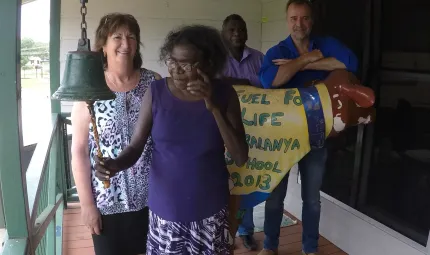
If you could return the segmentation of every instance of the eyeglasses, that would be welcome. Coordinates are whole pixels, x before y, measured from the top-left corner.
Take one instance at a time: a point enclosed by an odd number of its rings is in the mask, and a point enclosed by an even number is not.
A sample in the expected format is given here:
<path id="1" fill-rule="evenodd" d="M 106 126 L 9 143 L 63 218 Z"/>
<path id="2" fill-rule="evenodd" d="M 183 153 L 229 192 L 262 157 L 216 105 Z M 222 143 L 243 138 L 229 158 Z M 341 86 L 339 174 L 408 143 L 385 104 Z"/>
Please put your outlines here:
<path id="1" fill-rule="evenodd" d="M 174 60 L 169 58 L 170 59 L 166 59 L 165 63 L 168 68 L 171 69 L 175 69 L 179 67 L 186 72 L 191 72 L 193 68 L 195 68 L 198 66 L 199 62 L 197 62 L 193 64 L 188 63 L 182 64 L 181 64 Z"/>

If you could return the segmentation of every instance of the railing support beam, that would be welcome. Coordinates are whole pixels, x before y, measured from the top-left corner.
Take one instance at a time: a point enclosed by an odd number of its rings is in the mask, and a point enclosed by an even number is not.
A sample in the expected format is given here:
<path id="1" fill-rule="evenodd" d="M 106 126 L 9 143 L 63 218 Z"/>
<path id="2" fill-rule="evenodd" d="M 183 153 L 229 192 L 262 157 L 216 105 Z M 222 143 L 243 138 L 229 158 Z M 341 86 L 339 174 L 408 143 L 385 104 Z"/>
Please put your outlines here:
<path id="1" fill-rule="evenodd" d="M 53 143 L 50 150 L 49 166 L 48 187 L 48 205 L 52 205 L 56 204 L 57 186 L 57 173 L 61 174 L 59 164 L 59 160 L 62 160 L 58 153 L 58 147 L 61 147 L 60 140 L 62 136 L 61 130 L 62 124 L 58 122 L 55 130 Z M 46 255 L 55 255 L 56 251 L 56 234 L 55 232 L 56 228 L 55 215 L 57 212 L 58 205 L 57 208 L 53 208 L 55 210 L 46 231 Z"/>
<path id="2" fill-rule="evenodd" d="M 55 214 L 56 214 L 59 207 L 63 202 L 63 195 L 59 194 L 56 199 L 56 200 L 55 204 L 51 205 L 49 205 L 41 212 L 39 216 L 36 220 L 35 222 L 35 226 L 32 237 L 34 241 L 34 243 L 38 245 L 45 234 L 48 227 L 51 222 L 55 222 Z"/>
<path id="3" fill-rule="evenodd" d="M 50 62 L 49 60 L 50 68 L 50 95 L 52 95 L 58 88 L 60 84 L 60 39 L 61 5 L 61 0 L 50 0 L 50 35 L 49 50 Z M 59 114 L 61 113 L 61 105 L 60 101 L 56 100 L 51 100 L 51 112 Z"/>
<path id="4" fill-rule="evenodd" d="M 7 1 L 0 1 L 0 34 L 4 35 L 0 41 L 0 86 L 2 90 L 0 94 L 0 157 L 0 178 L 3 194 L 3 203 L 8 206 L 4 206 L 4 213 L 9 241 L 20 240 L 18 243 L 26 246 L 27 242 L 22 242 L 22 240 L 28 240 L 29 234 L 28 218 L 29 213 L 27 201 L 26 182 L 25 174 L 21 166 L 21 161 L 20 150 L 22 143 L 21 113 L 20 76 L 20 34 L 21 0 L 9 0 Z M 8 247 L 8 243 L 6 243 L 5 248 Z"/>
<path id="5" fill-rule="evenodd" d="M 58 208 L 55 216 L 55 220 L 56 230 L 55 228 L 56 236 L 56 255 L 60 255 L 64 253 L 63 252 L 62 246 L 63 248 L 62 242 L 63 237 L 62 233 L 63 229 L 63 217 L 64 203 L 61 203 Z M 65 200 L 64 196 L 63 199 Z"/>

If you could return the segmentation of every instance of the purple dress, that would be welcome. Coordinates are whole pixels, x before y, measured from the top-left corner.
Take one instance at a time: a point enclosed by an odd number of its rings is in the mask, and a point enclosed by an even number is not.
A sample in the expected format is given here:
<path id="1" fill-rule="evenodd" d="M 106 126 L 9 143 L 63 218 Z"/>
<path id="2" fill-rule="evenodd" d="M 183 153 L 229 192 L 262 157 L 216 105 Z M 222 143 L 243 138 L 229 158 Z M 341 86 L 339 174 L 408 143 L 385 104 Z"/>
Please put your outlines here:
<path id="1" fill-rule="evenodd" d="M 150 216 L 150 231 L 148 237 L 148 243 L 147 254 L 197 254 L 202 255 L 229 254 L 231 239 L 229 232 L 227 217 L 227 208 L 229 197 L 229 187 L 228 182 L 229 176 L 224 157 L 224 143 L 213 114 L 207 110 L 203 100 L 191 102 L 181 100 L 172 95 L 167 85 L 167 79 L 155 81 L 151 84 L 153 124 L 151 133 L 153 141 L 153 157 L 150 174 L 149 200 Z M 219 80 L 213 80 L 212 84 L 217 98 L 222 106 L 226 107 L 228 102 L 230 85 L 223 83 Z"/>

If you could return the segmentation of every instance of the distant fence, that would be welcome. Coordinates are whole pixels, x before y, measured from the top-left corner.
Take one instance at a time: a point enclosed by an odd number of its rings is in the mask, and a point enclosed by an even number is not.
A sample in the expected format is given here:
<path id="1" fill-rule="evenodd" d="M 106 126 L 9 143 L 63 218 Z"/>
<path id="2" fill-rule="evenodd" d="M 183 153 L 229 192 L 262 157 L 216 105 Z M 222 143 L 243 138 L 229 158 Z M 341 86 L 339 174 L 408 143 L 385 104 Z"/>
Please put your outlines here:
<path id="1" fill-rule="evenodd" d="M 40 78 L 49 78 L 50 71 L 49 67 L 49 63 L 42 63 L 41 67 L 37 68 L 28 66 L 24 67 L 21 68 L 21 78 L 25 79 Z"/>

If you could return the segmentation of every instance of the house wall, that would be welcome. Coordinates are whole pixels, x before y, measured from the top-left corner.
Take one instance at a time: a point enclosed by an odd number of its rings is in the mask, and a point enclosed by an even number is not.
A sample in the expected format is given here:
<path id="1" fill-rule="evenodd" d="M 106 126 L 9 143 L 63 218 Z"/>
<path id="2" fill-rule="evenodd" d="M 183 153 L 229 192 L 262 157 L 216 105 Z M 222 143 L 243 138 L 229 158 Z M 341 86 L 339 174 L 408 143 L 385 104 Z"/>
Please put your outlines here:
<path id="1" fill-rule="evenodd" d="M 112 12 L 122 12 L 132 14 L 138 20 L 141 30 L 141 35 L 143 46 L 142 53 L 144 62 L 143 66 L 159 73 L 163 76 L 167 76 L 167 70 L 164 65 L 158 61 L 158 56 L 159 48 L 168 32 L 172 29 L 181 25 L 190 24 L 200 24 L 209 25 L 220 29 L 222 25 L 222 21 L 230 14 L 236 13 L 242 16 L 247 23 L 249 35 L 248 46 L 261 50 L 261 20 L 262 4 L 260 0 L 141 0 L 126 0 L 122 1 L 106 0 L 91 0 L 87 5 L 87 10 L 88 36 L 94 44 L 94 34 L 100 18 L 105 14 Z M 61 74 L 63 73 L 66 55 L 68 51 L 76 50 L 77 45 L 77 41 L 80 35 L 80 25 L 81 21 L 79 1 L 62 1 L 61 12 L 61 45 L 60 52 L 61 60 Z M 70 111 L 70 103 L 63 103 L 63 111 Z"/>
<path id="2" fill-rule="evenodd" d="M 262 0 L 262 40 L 261 38 L 262 45 L 261 49 L 264 54 L 273 46 L 277 44 L 282 40 L 286 38 L 289 34 L 286 24 L 285 14 L 285 10 L 286 4 L 289 0 Z"/>

